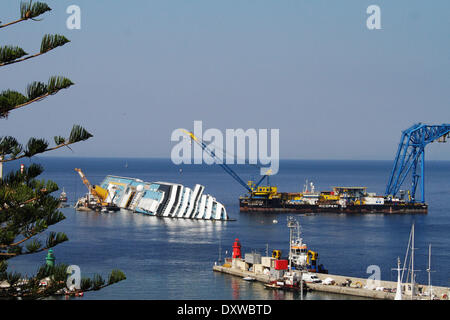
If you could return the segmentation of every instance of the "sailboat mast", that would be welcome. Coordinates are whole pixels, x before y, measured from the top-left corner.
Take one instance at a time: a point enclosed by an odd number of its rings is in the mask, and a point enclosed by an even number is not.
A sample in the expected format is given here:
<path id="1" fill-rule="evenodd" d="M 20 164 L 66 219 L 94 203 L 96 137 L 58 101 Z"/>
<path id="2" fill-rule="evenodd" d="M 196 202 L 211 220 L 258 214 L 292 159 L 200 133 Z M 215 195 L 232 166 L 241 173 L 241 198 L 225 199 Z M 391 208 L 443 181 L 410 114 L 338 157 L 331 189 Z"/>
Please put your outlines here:
<path id="1" fill-rule="evenodd" d="M 412 228 L 410 232 L 408 244 L 404 261 L 403 266 L 401 277 L 401 281 L 403 282 L 404 274 L 405 270 L 410 270 L 408 265 L 408 269 L 406 269 L 406 264 L 408 257 L 409 253 L 409 249 L 411 245 L 412 230 Z M 406 284 L 408 281 L 408 275 L 409 273 L 407 271 L 407 277 L 405 281 Z"/>
<path id="2" fill-rule="evenodd" d="M 397 269 L 396 269 L 398 274 L 397 281 L 397 285 L 396 294 L 394 300 L 402 300 L 402 291 L 401 278 L 400 273 L 401 269 L 400 266 L 401 266 L 400 262 L 400 258 L 398 256 L 397 263 Z"/>
<path id="3" fill-rule="evenodd" d="M 431 278 L 431 244 L 429 244 L 429 260 L 427 272 L 428 272 L 428 286 L 429 290 L 430 300 L 432 299 L 432 295 Z"/>

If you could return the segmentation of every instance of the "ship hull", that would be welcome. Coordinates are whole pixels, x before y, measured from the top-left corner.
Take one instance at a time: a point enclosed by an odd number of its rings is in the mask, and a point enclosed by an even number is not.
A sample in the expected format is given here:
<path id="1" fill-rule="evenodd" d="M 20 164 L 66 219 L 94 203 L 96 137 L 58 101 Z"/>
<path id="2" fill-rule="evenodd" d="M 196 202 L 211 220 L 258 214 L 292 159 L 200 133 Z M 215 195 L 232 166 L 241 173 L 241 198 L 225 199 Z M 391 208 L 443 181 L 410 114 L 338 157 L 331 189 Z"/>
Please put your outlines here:
<path id="1" fill-rule="evenodd" d="M 396 214 L 428 214 L 428 205 L 420 203 L 389 203 L 373 205 L 368 204 L 362 205 L 352 205 L 342 206 L 338 204 L 297 204 L 287 203 L 279 199 L 262 199 L 240 198 L 240 212 L 275 212 L 280 213 L 285 212 L 308 213 L 351 213 L 358 214 L 373 213 Z"/>

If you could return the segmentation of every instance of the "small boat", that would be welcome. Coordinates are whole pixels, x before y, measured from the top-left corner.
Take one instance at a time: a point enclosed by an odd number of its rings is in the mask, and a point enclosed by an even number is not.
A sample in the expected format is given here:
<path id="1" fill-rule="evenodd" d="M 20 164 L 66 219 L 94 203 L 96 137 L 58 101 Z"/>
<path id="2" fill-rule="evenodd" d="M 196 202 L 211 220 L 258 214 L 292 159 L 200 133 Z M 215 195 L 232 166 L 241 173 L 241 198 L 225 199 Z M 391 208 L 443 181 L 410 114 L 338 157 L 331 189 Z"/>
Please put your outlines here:
<path id="1" fill-rule="evenodd" d="M 248 276 L 246 277 L 244 277 L 243 280 L 248 281 L 255 281 L 256 279 L 252 277 Z"/>
<path id="2" fill-rule="evenodd" d="M 274 289 L 278 290 L 282 289 L 282 286 L 279 285 L 275 283 L 271 283 L 267 284 L 264 284 L 264 287 L 268 289 Z"/>
<path id="3" fill-rule="evenodd" d="M 59 207 L 62 208 L 69 207 L 69 204 L 67 203 L 68 197 L 67 199 L 67 194 L 65 192 L 63 187 L 63 190 L 60 195 L 59 200 L 60 204 Z"/>
<path id="4" fill-rule="evenodd" d="M 67 202 L 67 195 L 64 190 L 64 187 L 63 190 L 60 195 L 59 200 L 61 202 Z"/>

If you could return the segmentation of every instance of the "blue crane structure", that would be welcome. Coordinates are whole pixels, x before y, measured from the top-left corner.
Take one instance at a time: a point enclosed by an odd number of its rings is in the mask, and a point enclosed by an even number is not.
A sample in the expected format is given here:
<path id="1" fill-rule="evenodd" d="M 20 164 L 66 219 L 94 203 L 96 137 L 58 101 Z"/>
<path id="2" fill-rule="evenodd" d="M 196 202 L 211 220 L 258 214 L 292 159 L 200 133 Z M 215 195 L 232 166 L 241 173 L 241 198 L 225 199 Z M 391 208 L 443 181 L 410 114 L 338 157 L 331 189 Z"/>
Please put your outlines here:
<path id="1" fill-rule="evenodd" d="M 203 141 L 192 133 L 185 130 L 181 130 L 186 134 L 205 151 L 214 159 L 215 159 L 220 166 L 232 177 L 250 193 L 254 192 L 252 188 L 257 188 L 261 184 L 264 179 L 269 179 L 269 173 L 264 175 L 257 183 L 252 185 L 251 187 L 246 183 L 244 181 L 240 176 L 219 158 Z"/>
<path id="2" fill-rule="evenodd" d="M 427 125 L 418 123 L 403 131 L 401 137 L 393 167 L 386 189 L 385 193 L 387 197 L 395 197 L 407 177 L 410 176 L 411 178 L 410 202 L 418 202 L 425 203 L 425 147 L 430 143 L 436 141 L 444 143 L 449 136 L 450 128 L 450 124 L 434 125 Z M 417 187 L 420 182 L 421 199 L 416 199 L 415 195 Z"/>

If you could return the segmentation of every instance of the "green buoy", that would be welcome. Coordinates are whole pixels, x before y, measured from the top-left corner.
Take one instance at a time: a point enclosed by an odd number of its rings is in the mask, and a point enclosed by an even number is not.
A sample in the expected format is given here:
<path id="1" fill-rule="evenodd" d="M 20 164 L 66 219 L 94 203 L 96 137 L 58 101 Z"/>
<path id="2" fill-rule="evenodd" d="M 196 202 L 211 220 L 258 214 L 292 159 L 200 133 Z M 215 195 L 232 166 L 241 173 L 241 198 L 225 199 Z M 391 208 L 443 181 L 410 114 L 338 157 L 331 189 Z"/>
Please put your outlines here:
<path id="1" fill-rule="evenodd" d="M 55 261 L 56 259 L 53 253 L 53 250 L 51 249 L 49 249 L 48 252 L 46 259 L 46 262 L 47 266 L 53 267 L 55 265 Z"/>

